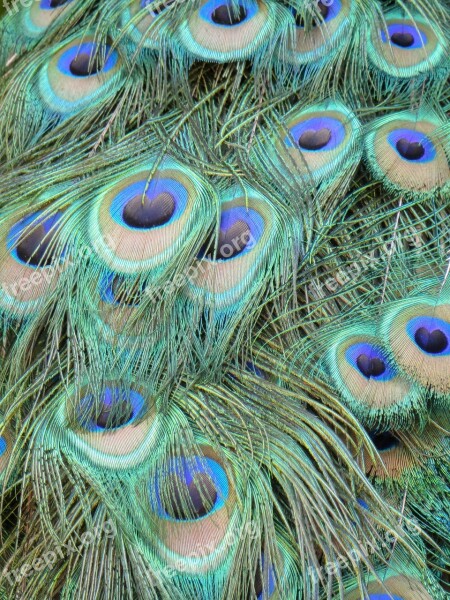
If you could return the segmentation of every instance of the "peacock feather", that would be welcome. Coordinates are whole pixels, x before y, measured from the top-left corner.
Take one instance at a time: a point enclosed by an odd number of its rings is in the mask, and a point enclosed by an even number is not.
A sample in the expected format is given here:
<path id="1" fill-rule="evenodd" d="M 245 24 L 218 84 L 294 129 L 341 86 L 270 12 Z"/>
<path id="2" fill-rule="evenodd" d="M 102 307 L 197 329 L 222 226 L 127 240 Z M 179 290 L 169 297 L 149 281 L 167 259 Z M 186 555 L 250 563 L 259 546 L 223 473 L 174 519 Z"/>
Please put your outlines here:
<path id="1" fill-rule="evenodd" d="M 0 599 L 43 600 L 445 600 L 450 594 L 450 177 L 449 6 L 441 0 L 4 0 L 0 31 Z"/>

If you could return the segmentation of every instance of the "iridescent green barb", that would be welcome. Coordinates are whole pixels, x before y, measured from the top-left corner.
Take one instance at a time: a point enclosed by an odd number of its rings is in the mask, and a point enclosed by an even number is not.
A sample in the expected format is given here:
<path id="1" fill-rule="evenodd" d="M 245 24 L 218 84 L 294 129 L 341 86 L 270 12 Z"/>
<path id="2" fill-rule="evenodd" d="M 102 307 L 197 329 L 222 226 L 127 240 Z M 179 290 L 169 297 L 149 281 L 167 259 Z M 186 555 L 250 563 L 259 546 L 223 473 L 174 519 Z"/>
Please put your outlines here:
<path id="1" fill-rule="evenodd" d="M 450 434 L 450 197 L 448 9 L 441 0 L 4 0 L 0 37 L 0 599 L 29 600 L 445 600 L 450 594 L 449 446 Z"/>

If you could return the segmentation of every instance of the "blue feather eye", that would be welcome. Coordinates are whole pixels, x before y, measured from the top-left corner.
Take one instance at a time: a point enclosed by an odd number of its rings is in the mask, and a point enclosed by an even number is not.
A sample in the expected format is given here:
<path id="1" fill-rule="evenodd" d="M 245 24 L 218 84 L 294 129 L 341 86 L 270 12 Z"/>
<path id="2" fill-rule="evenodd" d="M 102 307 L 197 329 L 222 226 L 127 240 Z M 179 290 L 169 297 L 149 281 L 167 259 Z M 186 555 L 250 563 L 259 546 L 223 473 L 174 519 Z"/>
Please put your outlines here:
<path id="1" fill-rule="evenodd" d="M 392 23 L 388 25 L 387 30 L 388 35 L 386 37 L 386 33 L 383 29 L 380 33 L 381 38 L 384 43 L 388 43 L 388 38 L 390 43 L 398 47 L 411 49 L 420 48 L 426 45 L 427 41 L 426 34 L 413 26 L 405 23 Z"/>
<path id="2" fill-rule="evenodd" d="M 218 25 L 224 27 L 234 27 L 241 24 L 255 16 L 259 10 L 258 3 L 254 0 L 241 0 L 237 5 L 226 0 L 210 0 L 203 5 L 199 11 L 199 16 L 208 23 Z"/>
<path id="3" fill-rule="evenodd" d="M 210 446 L 202 445 L 196 451 L 178 456 L 165 457 L 150 475 L 148 489 L 149 518 L 155 522 L 157 534 L 156 542 L 165 564 L 175 564 L 175 569 L 180 570 L 180 559 L 184 572 L 196 574 L 219 566 L 230 558 L 230 546 L 226 543 L 231 540 L 236 527 L 240 527 L 240 516 L 237 506 L 237 495 L 231 478 L 221 459 Z M 194 549 L 202 547 L 202 551 L 196 554 Z"/>
<path id="4" fill-rule="evenodd" d="M 260 240 L 264 230 L 264 221 L 261 215 L 257 211 L 239 206 L 228 209 L 222 211 L 220 225 L 219 234 L 217 240 L 212 239 L 210 243 L 203 247 L 199 254 L 199 258 L 216 261 L 232 259 L 250 252 Z"/>
<path id="5" fill-rule="evenodd" d="M 209 458 L 196 456 L 192 457 L 181 457 L 171 460 L 166 470 L 156 477 L 154 495 L 152 491 L 151 497 L 157 501 L 153 508 L 161 518 L 176 521 L 182 521 L 197 520 L 212 515 L 224 507 L 229 494 L 229 485 L 227 476 L 220 464 Z"/>
<path id="6" fill-rule="evenodd" d="M 373 122 L 369 133 L 366 138 L 366 156 L 369 167 L 375 178 L 381 181 L 388 188 L 419 196 L 430 193 L 437 189 L 447 185 L 450 178 L 450 170 L 444 145 L 444 138 L 443 133 L 445 125 L 432 113 L 423 108 L 418 115 L 407 112 L 403 112 L 378 119 Z"/>
<path id="7" fill-rule="evenodd" d="M 108 381 L 98 390 L 93 390 L 90 385 L 72 386 L 62 394 L 60 407 L 55 416 L 55 437 L 51 436 L 54 447 L 62 444 L 81 464 L 110 469 L 126 469 L 141 464 L 154 448 L 157 440 L 162 434 L 156 405 L 147 387 L 141 387 L 138 383 L 113 380 Z"/>
<path id="8" fill-rule="evenodd" d="M 369 600 L 404 600 L 404 598 L 396 595 L 386 594 L 369 594 Z"/>
<path id="9" fill-rule="evenodd" d="M 46 211 L 39 211 L 28 215 L 20 220 L 15 222 L 10 219 L 3 222 L 0 231 L 0 298 L 0 306 L 8 313 L 18 316 L 29 314 L 36 310 L 40 302 L 48 293 L 54 289 L 64 268 L 63 262 L 64 251 L 59 240 L 62 212 L 57 212 L 50 214 Z"/>
<path id="10" fill-rule="evenodd" d="M 346 133 L 344 125 L 337 119 L 325 116 L 312 117 L 292 126 L 289 131 L 289 135 L 285 139 L 286 146 L 292 145 L 292 137 L 302 152 L 329 151 L 334 149 L 341 145 L 345 138 Z"/>
<path id="11" fill-rule="evenodd" d="M 446 356 L 450 355 L 450 323 L 438 318 L 425 316 L 412 318 L 406 325 L 406 330 L 411 340 L 425 353 L 429 355 L 442 356 Z"/>
<path id="12" fill-rule="evenodd" d="M 407 161 L 415 161 L 423 163 L 432 161 L 436 156 L 436 150 L 432 142 L 427 136 L 420 132 L 406 128 L 400 128 L 390 132 L 387 137 L 389 143 L 397 152 L 401 158 Z"/>
<path id="13" fill-rule="evenodd" d="M 308 16 L 292 8 L 292 13 L 295 24 L 294 40 L 287 47 L 287 52 L 283 52 L 280 56 L 281 60 L 286 60 L 294 65 L 305 65 L 319 60 L 328 61 L 346 42 L 346 32 L 351 26 L 354 18 L 355 4 L 354 0 L 335 0 L 331 2 L 317 2 L 313 5 L 305 4 Z M 305 26 L 306 22 L 310 23 L 309 28 Z"/>
<path id="14" fill-rule="evenodd" d="M 112 201 L 110 208 L 110 213 L 115 222 L 124 227 L 135 229 L 150 229 L 171 223 L 180 217 L 186 208 L 188 191 L 178 180 L 166 178 L 148 181 L 142 180 L 131 184 L 120 191 Z"/>
<path id="15" fill-rule="evenodd" d="M 5 470 L 6 470 L 10 460 L 13 444 L 13 440 L 9 429 L 4 429 L 2 435 L 0 435 L 0 484 L 3 478 Z"/>
<path id="16" fill-rule="evenodd" d="M 161 276 L 170 265 L 179 260 L 182 249 L 190 245 L 195 245 L 201 234 L 210 224 L 210 216 L 214 206 L 215 193 L 208 183 L 191 170 L 173 161 L 166 160 L 154 174 L 141 167 L 137 167 L 126 174 L 122 174 L 118 180 L 105 188 L 96 198 L 91 209 L 89 223 L 89 231 L 92 243 L 101 259 L 112 272 L 126 274 L 135 274 L 146 272 L 155 278 Z M 185 254 L 183 260 L 187 261 L 190 257 Z M 180 262 L 177 267 L 181 271 Z"/>
<path id="17" fill-rule="evenodd" d="M 110 305 L 119 306 L 136 307 L 140 305 L 144 297 L 146 291 L 143 282 L 132 279 L 128 279 L 119 275 L 109 274 L 103 277 L 99 283 L 99 290 L 101 301 Z"/>
<path id="18" fill-rule="evenodd" d="M 8 448 L 8 445 L 6 440 L 5 437 L 1 436 L 0 437 L 0 458 L 5 454 Z"/>
<path id="19" fill-rule="evenodd" d="M 416 381 L 426 388 L 431 388 L 439 394 L 448 394 L 450 390 L 450 305 L 444 302 L 440 303 L 432 298 L 424 296 L 405 300 L 385 315 L 382 326 L 382 333 L 389 342 L 393 358 L 399 366 L 412 380 Z"/>
<path id="20" fill-rule="evenodd" d="M 350 365 L 357 370 L 367 379 L 372 379 L 385 382 L 391 380 L 396 376 L 396 372 L 387 364 L 386 354 L 381 348 L 369 343 L 361 342 L 351 345 L 346 351 L 346 358 Z"/>
<path id="21" fill-rule="evenodd" d="M 101 73 L 105 74 L 116 66 L 118 62 L 118 53 L 106 45 L 102 50 L 106 56 L 99 54 L 99 48 L 97 44 L 93 42 L 84 42 L 78 45 L 69 47 L 63 51 L 59 57 L 57 64 L 58 69 L 63 75 L 78 77 L 91 77 Z"/>
<path id="22" fill-rule="evenodd" d="M 272 597 L 276 589 L 276 581 L 275 570 L 271 564 L 266 567 L 267 560 L 264 553 L 262 553 L 260 563 L 257 568 L 255 577 L 254 586 L 255 592 L 257 596 L 257 600 L 264 600 Z"/>
<path id="23" fill-rule="evenodd" d="M 286 127 L 282 134 L 282 143 L 277 143 L 277 148 L 280 155 L 276 162 L 283 160 L 282 168 L 288 168 L 293 175 L 305 179 L 312 179 L 314 184 L 319 185 L 323 180 L 332 177 L 338 182 L 347 175 L 347 170 L 355 168 L 361 158 L 362 150 L 362 132 L 360 123 L 353 113 L 342 104 L 331 100 L 321 104 L 297 111 L 287 120 Z"/>
<path id="24" fill-rule="evenodd" d="M 398 372 L 397 368 L 371 327 L 367 326 L 356 326 L 351 330 L 340 334 L 337 341 L 328 352 L 327 356 L 330 373 L 350 410 L 369 427 L 379 430 L 389 427 L 408 424 L 419 414 L 425 413 L 426 408 L 417 388 Z"/>
<path id="25" fill-rule="evenodd" d="M 261 269 L 269 269 L 270 262 L 274 260 L 275 244 L 279 230 L 278 215 L 268 200 L 252 189 L 248 189 L 247 198 L 240 189 L 231 188 L 222 195 L 220 227 L 218 233 L 208 240 L 200 251 L 197 260 L 192 267 L 187 287 L 185 293 L 197 303 L 211 307 L 218 311 L 229 310 L 249 295 L 252 288 L 255 294 L 259 287 Z"/>
<path id="26" fill-rule="evenodd" d="M 40 6 L 42 9 L 53 10 L 57 8 L 61 7 L 73 1 L 74 0 L 41 0 L 40 2 Z"/>
<path id="27" fill-rule="evenodd" d="M 61 212 L 55 213 L 49 216 L 40 211 L 29 215 L 13 225 L 9 231 L 7 238 L 7 247 L 11 255 L 17 262 L 32 267 L 45 267 L 51 265 L 54 260 L 52 245 L 55 241 L 55 237 L 57 233 L 62 214 Z"/>
<path id="28" fill-rule="evenodd" d="M 382 72 L 391 77 L 407 78 L 417 76 L 433 69 L 445 58 L 445 43 L 439 31 L 439 27 L 435 26 L 418 15 L 414 15 L 414 20 L 406 18 L 398 11 L 393 11 L 385 15 L 385 23 L 375 25 L 369 38 L 368 53 L 369 61 Z"/>
<path id="29" fill-rule="evenodd" d="M 100 45 L 91 37 L 85 36 L 76 39 L 56 51 L 46 65 L 42 67 L 39 76 L 39 90 L 42 102 L 45 106 L 56 114 L 65 116 L 76 113 L 88 106 L 92 107 L 117 91 L 122 81 L 121 71 L 122 63 L 117 51 L 108 45 Z"/>
<path id="30" fill-rule="evenodd" d="M 34 1 L 26 7 L 23 13 L 22 22 L 23 29 L 25 36 L 31 39 L 37 39 L 43 36 L 47 29 L 66 8 L 74 0 L 40 0 L 39 2 Z"/>
<path id="31" fill-rule="evenodd" d="M 256 52 L 269 42 L 275 25 L 275 10 L 273 6 L 263 0 L 241 0 L 234 2 L 227 0 L 208 0 L 202 4 L 199 10 L 190 15 L 182 26 L 180 31 L 181 41 L 189 52 L 195 57 L 209 61 L 223 62 L 246 59 Z"/>
<path id="32" fill-rule="evenodd" d="M 144 415 L 145 402 L 143 396 L 136 391 L 132 390 L 125 391 L 116 387 L 105 387 L 99 402 L 94 395 L 89 394 L 81 400 L 78 411 L 80 425 L 85 429 L 92 432 L 109 431 L 117 429 L 132 424 Z"/>

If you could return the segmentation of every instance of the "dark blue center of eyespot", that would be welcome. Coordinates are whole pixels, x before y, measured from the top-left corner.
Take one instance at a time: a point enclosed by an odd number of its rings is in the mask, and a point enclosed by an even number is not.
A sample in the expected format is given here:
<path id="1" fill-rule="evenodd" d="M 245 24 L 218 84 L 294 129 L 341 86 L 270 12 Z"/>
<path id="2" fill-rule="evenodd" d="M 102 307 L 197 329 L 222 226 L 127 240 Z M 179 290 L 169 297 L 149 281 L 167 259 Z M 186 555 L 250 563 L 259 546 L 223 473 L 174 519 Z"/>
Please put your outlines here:
<path id="1" fill-rule="evenodd" d="M 102 397 L 96 402 L 96 398 L 90 393 L 81 400 L 78 411 L 79 421 L 82 426 L 89 431 L 96 432 L 115 430 L 131 424 L 141 417 L 144 409 L 144 399 L 142 395 L 134 390 L 126 390 L 115 387 L 105 387 Z"/>
<path id="2" fill-rule="evenodd" d="M 377 451 L 381 453 L 392 450 L 396 448 L 400 445 L 400 441 L 395 435 L 388 431 L 389 432 L 369 432 L 369 435 Z"/>
<path id="3" fill-rule="evenodd" d="M 409 162 L 424 163 L 432 161 L 436 155 L 436 151 L 433 142 L 423 133 L 412 129 L 400 128 L 390 132 L 387 137 L 389 143 L 401 158 Z"/>
<path id="4" fill-rule="evenodd" d="M 4 455 L 7 450 L 7 443 L 4 437 L 2 436 L 0 436 L 0 457 Z"/>
<path id="5" fill-rule="evenodd" d="M 312 8 L 308 9 L 311 16 L 311 22 L 313 27 L 319 26 L 332 20 L 337 16 L 338 16 L 342 8 L 341 0 L 328 0 L 323 2 L 321 1 L 317 2 L 314 13 Z M 296 25 L 299 29 L 303 29 L 305 26 L 305 19 L 295 8 L 291 8 L 292 12 L 294 15 Z"/>
<path id="6" fill-rule="evenodd" d="M 263 234 L 264 228 L 264 221 L 262 217 L 256 210 L 242 206 L 223 210 L 221 214 L 221 219 L 218 239 L 213 235 L 211 239 L 203 246 L 199 253 L 198 257 L 209 260 L 229 260 L 245 254 L 251 251 L 257 244 Z"/>
<path id="7" fill-rule="evenodd" d="M 407 323 L 406 328 L 407 333 L 410 338 L 422 351 L 430 356 L 440 357 L 450 355 L 450 323 L 438 318 L 425 316 L 420 316 L 412 319 Z"/>
<path id="8" fill-rule="evenodd" d="M 391 45 L 407 50 L 411 50 L 423 47 L 427 42 L 427 38 L 424 32 L 418 30 L 415 26 L 406 24 L 398 23 L 399 24 L 394 23 L 387 26 L 389 41 Z M 380 35 L 383 42 L 387 44 L 388 40 L 385 30 L 380 30 Z"/>
<path id="9" fill-rule="evenodd" d="M 251 373 L 252 373 L 258 377 L 266 380 L 266 376 L 264 372 L 252 362 L 247 360 L 246 365 L 246 370 Z"/>
<path id="10" fill-rule="evenodd" d="M 58 68 L 61 73 L 70 77 L 81 77 L 94 76 L 100 72 L 105 73 L 109 71 L 115 67 L 118 61 L 118 54 L 116 50 L 112 50 L 108 44 L 101 48 L 94 42 L 85 42 L 68 48 L 61 56 L 58 61 Z M 78 65 L 78 69 L 74 69 L 74 65 Z"/>
<path id="11" fill-rule="evenodd" d="M 358 503 L 363 509 L 368 510 L 369 510 L 369 506 L 363 499 L 359 498 L 357 500 Z"/>
<path id="12" fill-rule="evenodd" d="M 275 571 L 272 565 L 267 568 L 267 572 L 264 570 L 266 569 L 265 564 L 266 561 L 264 553 L 261 553 L 261 563 L 258 567 L 256 574 L 254 585 L 258 600 L 263 600 L 263 598 L 270 598 L 273 594 L 276 588 L 276 578 Z M 265 591 L 265 597 L 264 594 L 264 589 Z"/>
<path id="13" fill-rule="evenodd" d="M 296 146 L 303 152 L 310 152 L 329 151 L 334 149 L 340 145 L 344 141 L 346 133 L 344 125 L 338 120 L 324 115 L 323 117 L 313 117 L 303 120 L 290 128 L 289 135 L 285 139 L 285 144 L 289 147 Z"/>
<path id="14" fill-rule="evenodd" d="M 228 28 L 238 26 L 246 22 L 255 16 L 259 10 L 258 3 L 254 0 L 242 0 L 238 3 L 225 0 L 209 0 L 199 9 L 199 14 L 202 19 L 217 26 Z"/>
<path id="15" fill-rule="evenodd" d="M 44 210 L 28 215 L 12 226 L 8 234 L 6 242 L 7 248 L 10 252 L 12 257 L 18 262 L 33 268 L 50 266 L 53 261 L 53 256 L 51 243 L 58 229 L 58 224 L 62 216 L 62 212 L 57 212 L 51 215 L 46 215 Z"/>
<path id="16" fill-rule="evenodd" d="M 137 230 L 150 229 L 167 225 L 178 219 L 184 211 L 188 200 L 188 193 L 185 187 L 176 179 L 166 178 L 159 178 L 150 181 L 142 180 L 131 184 L 123 188 L 114 198 L 110 207 L 110 214 L 116 223 L 130 230 Z M 141 200 L 142 211 L 129 211 L 132 201 L 136 204 L 136 200 Z M 131 214 L 135 220 L 130 219 Z"/>
<path id="17" fill-rule="evenodd" d="M 352 367 L 356 369 L 361 374 L 368 379 L 372 379 L 378 381 L 391 381 L 396 375 L 394 369 L 389 365 L 382 349 L 374 345 L 364 342 L 360 342 L 352 345 L 346 350 L 346 359 Z"/>
<path id="18" fill-rule="evenodd" d="M 156 475 L 154 482 L 154 490 L 150 490 L 150 499 L 152 508 L 161 518 L 172 521 L 196 521 L 210 516 L 224 506 L 229 494 L 229 485 L 227 476 L 221 465 L 212 459 L 205 457 L 193 456 L 191 457 L 179 457 L 171 459 L 167 467 Z M 202 490 L 211 502 L 206 511 L 202 501 Z M 206 487 L 206 480 L 210 482 L 209 493 Z M 182 486 L 186 489 L 174 489 L 178 486 Z M 193 506 L 187 506 L 191 498 Z M 200 479 L 200 482 L 196 488 L 196 482 Z M 170 478 L 170 485 L 168 485 L 168 478 Z"/>
<path id="19" fill-rule="evenodd" d="M 59 7 L 69 3 L 73 0 L 41 0 L 40 4 L 40 8 L 46 10 L 52 10 Z"/>
<path id="20" fill-rule="evenodd" d="M 145 291 L 145 286 L 143 282 L 139 280 L 124 277 L 113 273 L 109 273 L 100 279 L 98 290 L 102 301 L 108 304 L 119 306 L 137 307 L 142 302 Z"/>

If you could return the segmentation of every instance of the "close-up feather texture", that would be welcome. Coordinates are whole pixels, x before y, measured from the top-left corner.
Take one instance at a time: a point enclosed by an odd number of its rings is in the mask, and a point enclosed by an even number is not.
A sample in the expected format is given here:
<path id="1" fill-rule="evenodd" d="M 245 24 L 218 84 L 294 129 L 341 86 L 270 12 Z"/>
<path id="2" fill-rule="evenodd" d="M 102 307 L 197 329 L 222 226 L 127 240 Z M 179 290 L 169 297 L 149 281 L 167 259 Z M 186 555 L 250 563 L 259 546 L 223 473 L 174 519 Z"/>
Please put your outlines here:
<path id="1" fill-rule="evenodd" d="M 446 600 L 450 595 L 450 4 L 443 0 L 1 0 L 0 37 L 0 600 Z"/>

